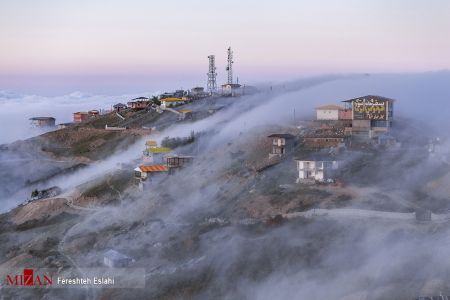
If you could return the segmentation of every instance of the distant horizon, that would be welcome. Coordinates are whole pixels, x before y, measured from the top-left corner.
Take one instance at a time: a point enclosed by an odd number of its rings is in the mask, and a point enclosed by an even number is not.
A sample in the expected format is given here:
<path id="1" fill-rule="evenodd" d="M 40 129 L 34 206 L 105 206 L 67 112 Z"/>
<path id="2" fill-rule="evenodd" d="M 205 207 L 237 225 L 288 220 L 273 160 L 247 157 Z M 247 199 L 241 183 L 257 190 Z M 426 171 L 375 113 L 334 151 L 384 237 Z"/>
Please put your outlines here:
<path id="1" fill-rule="evenodd" d="M 66 87 L 57 88 L 48 92 L 48 87 L 43 89 L 36 87 L 34 89 L 32 84 L 26 87 L 21 87 L 5 88 L 0 85 L 0 100 L 3 94 L 10 94 L 19 96 L 29 96 L 33 95 L 47 97 L 54 97 L 67 96 L 76 93 L 86 94 L 86 96 L 107 96 L 144 95 L 142 96 L 158 93 L 174 91 L 177 89 L 182 89 L 187 90 L 197 86 L 206 87 L 206 74 L 203 83 L 195 84 L 195 80 L 185 80 L 184 84 L 174 85 L 172 81 L 163 79 L 159 82 L 151 81 L 150 85 L 143 82 L 135 84 L 122 83 L 125 88 L 122 90 L 120 85 L 112 86 L 107 82 L 99 86 L 97 81 L 93 89 L 74 86 L 74 88 L 68 88 L 65 78 L 61 83 Z M 241 83 L 249 85 L 273 84 L 274 85 L 292 82 L 299 80 L 311 78 L 318 78 L 330 76 L 357 76 L 370 75 L 374 76 L 385 75 L 412 75 L 438 73 L 449 73 L 450 69 L 442 69 L 440 70 L 434 70 L 415 72 L 373 72 L 337 73 L 330 73 L 314 74 L 302 76 L 295 76 L 287 78 L 270 79 L 270 78 L 261 79 L 257 81 L 243 82 L 239 79 Z M 116 80 L 122 78 L 119 76 Z M 109 78 L 107 75 L 105 78 Z M 223 83 L 219 82 L 219 85 Z"/>

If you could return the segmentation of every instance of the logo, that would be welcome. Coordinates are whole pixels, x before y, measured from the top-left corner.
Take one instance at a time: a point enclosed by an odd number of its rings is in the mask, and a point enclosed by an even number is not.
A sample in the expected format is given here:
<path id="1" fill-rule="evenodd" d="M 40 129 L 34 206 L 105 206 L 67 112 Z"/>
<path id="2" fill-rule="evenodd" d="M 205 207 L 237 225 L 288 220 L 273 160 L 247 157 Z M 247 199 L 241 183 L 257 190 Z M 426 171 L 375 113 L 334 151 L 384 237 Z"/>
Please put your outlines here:
<path id="1" fill-rule="evenodd" d="M 34 287 L 49 286 L 53 284 L 53 280 L 51 276 L 43 274 L 39 275 L 35 274 L 33 269 L 23 269 L 23 274 L 18 274 L 14 275 L 8 274 L 5 279 L 5 286 L 30 286 Z"/>

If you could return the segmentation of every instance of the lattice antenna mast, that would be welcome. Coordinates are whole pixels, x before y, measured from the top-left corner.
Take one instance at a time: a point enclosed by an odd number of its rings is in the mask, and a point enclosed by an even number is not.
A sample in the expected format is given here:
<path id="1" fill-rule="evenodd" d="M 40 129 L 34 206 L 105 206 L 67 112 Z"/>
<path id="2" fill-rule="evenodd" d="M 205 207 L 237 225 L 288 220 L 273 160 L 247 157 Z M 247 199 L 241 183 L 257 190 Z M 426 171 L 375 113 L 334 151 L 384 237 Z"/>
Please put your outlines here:
<path id="1" fill-rule="evenodd" d="M 216 81 L 217 74 L 216 72 L 215 59 L 215 55 L 210 55 L 208 56 L 209 62 L 209 71 L 207 74 L 208 78 L 207 87 L 208 92 L 212 93 L 216 92 L 217 88 Z"/>
<path id="2" fill-rule="evenodd" d="M 232 66 L 234 62 L 233 59 L 233 50 L 232 52 L 231 47 L 229 47 L 227 52 L 228 54 L 228 61 L 226 69 L 228 73 L 228 79 L 227 83 L 230 84 L 234 83 L 233 82 L 233 79 Z"/>

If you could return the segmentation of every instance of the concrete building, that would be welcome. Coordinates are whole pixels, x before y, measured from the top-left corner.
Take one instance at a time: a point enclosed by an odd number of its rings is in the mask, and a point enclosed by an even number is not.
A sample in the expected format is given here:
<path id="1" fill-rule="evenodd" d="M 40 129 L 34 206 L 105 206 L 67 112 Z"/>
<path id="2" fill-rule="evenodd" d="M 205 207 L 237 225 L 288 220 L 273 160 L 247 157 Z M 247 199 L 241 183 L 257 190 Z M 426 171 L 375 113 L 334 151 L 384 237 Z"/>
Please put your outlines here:
<path id="1" fill-rule="evenodd" d="M 123 268 L 128 266 L 135 260 L 131 258 L 114 250 L 107 250 L 109 251 L 105 252 L 103 261 L 104 265 L 109 267 L 112 268 Z"/>
<path id="2" fill-rule="evenodd" d="M 340 112 L 344 110 L 344 108 L 340 106 L 332 104 L 328 104 L 330 105 L 325 105 L 317 107 L 316 110 L 316 116 L 317 120 L 339 120 L 340 114 Z"/>
<path id="3" fill-rule="evenodd" d="M 33 117 L 29 119 L 31 121 L 31 125 L 35 127 L 41 128 L 50 127 L 54 127 L 56 119 L 52 117 Z"/>
<path id="4" fill-rule="evenodd" d="M 68 128 L 69 127 L 74 126 L 74 123 L 72 122 L 68 122 L 70 123 L 61 123 L 57 125 L 57 128 L 60 129 Z"/>
<path id="5" fill-rule="evenodd" d="M 389 98 L 379 96 L 370 95 L 343 101 L 346 105 L 346 109 L 352 111 L 352 118 L 351 135 L 355 137 L 368 138 L 376 137 L 378 135 L 388 132 L 392 126 L 394 115 L 394 100 Z"/>
<path id="6" fill-rule="evenodd" d="M 222 85 L 222 94 L 225 96 L 230 96 L 232 97 L 239 96 L 242 94 L 241 85 L 236 83 L 228 83 Z"/>
<path id="7" fill-rule="evenodd" d="M 192 119 L 193 117 L 193 111 L 189 109 L 181 109 L 177 111 L 181 114 L 179 114 L 178 117 L 179 120 L 183 120 Z"/>
<path id="8" fill-rule="evenodd" d="M 90 118 L 94 118 L 99 116 L 99 111 L 97 110 L 91 110 L 87 112 L 77 112 L 73 113 L 73 122 L 75 123 L 79 123 L 84 122 L 90 119 Z"/>
<path id="9" fill-rule="evenodd" d="M 272 141 L 272 148 L 269 157 L 277 156 L 281 157 L 287 153 L 293 150 L 295 143 L 295 136 L 294 136 L 290 134 L 273 134 L 268 136 Z"/>
<path id="10" fill-rule="evenodd" d="M 134 110 L 141 110 L 146 109 L 151 105 L 151 101 L 149 98 L 145 97 L 140 97 L 133 99 L 127 103 L 128 107 L 129 107 Z"/>
<path id="11" fill-rule="evenodd" d="M 339 161 L 334 157 L 328 154 L 316 153 L 311 153 L 295 158 L 298 174 L 297 183 L 313 183 L 317 181 L 320 182 L 334 182 L 337 176 L 337 172 L 339 168 Z"/>
<path id="12" fill-rule="evenodd" d="M 205 92 L 203 87 L 195 87 L 191 89 L 191 93 L 192 95 L 196 95 L 203 94 Z"/>
<path id="13" fill-rule="evenodd" d="M 159 105 L 163 108 L 167 108 L 176 106 L 181 105 L 187 102 L 187 99 L 183 98 L 169 97 L 171 98 L 165 98 L 161 100 L 161 105 Z"/>
<path id="14" fill-rule="evenodd" d="M 321 128 L 313 130 L 304 134 L 302 139 L 304 148 L 313 150 L 325 148 L 337 147 L 341 147 L 345 146 L 346 136 L 344 127 L 336 127 L 334 128 L 329 128 L 323 129 Z"/>
<path id="15" fill-rule="evenodd" d="M 88 112 L 76 112 L 74 113 L 73 114 L 73 122 L 75 123 L 79 123 L 87 121 L 89 119 L 89 115 Z"/>

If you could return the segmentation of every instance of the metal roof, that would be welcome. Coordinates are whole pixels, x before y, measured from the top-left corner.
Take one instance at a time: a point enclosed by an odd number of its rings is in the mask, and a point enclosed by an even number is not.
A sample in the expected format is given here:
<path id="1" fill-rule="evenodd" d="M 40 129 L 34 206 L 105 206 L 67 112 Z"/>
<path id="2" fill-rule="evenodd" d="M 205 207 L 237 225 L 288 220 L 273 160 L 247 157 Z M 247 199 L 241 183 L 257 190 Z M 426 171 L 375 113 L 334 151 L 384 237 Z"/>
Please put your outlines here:
<path id="1" fill-rule="evenodd" d="M 168 169 L 166 165 L 158 165 L 146 166 L 142 165 L 138 168 L 143 172 L 163 172 L 168 171 Z"/>
<path id="2" fill-rule="evenodd" d="M 51 117 L 31 117 L 33 118 L 29 118 L 29 120 L 55 120 L 55 118 Z"/>
<path id="3" fill-rule="evenodd" d="M 162 103 L 163 101 L 168 102 L 182 102 L 187 100 L 181 98 L 169 97 L 171 98 L 167 98 L 161 99 Z"/>
<path id="4" fill-rule="evenodd" d="M 368 96 L 364 96 L 351 99 L 342 101 L 343 102 L 352 102 L 361 99 L 372 99 L 380 101 L 389 101 L 394 102 L 395 100 L 390 98 L 374 95 L 366 95 Z"/>
<path id="5" fill-rule="evenodd" d="M 323 105 L 316 108 L 316 110 L 344 110 L 344 108 L 338 105 L 333 104 L 329 104 L 327 105 Z"/>
<path id="6" fill-rule="evenodd" d="M 276 137 L 276 138 L 280 138 L 291 139 L 295 138 L 295 136 L 290 134 L 272 134 L 267 137 L 271 138 Z"/>
<path id="7" fill-rule="evenodd" d="M 167 153 L 172 151 L 173 150 L 167 147 L 151 147 L 153 148 L 148 148 L 147 151 L 154 153 Z"/>

